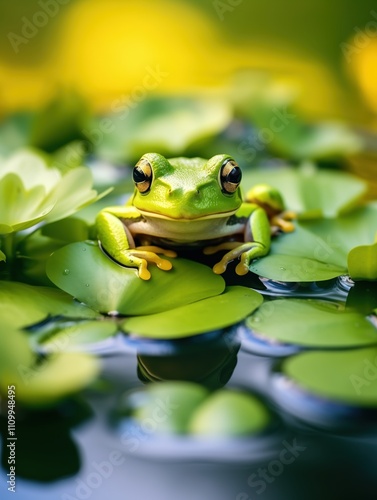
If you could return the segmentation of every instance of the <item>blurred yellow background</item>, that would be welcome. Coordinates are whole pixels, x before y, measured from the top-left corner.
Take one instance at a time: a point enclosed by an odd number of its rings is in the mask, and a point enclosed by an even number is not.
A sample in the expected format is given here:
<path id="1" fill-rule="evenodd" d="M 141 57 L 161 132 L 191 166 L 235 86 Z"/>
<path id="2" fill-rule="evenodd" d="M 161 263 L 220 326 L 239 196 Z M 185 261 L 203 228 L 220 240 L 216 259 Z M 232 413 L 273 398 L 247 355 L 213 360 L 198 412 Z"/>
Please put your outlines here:
<path id="1" fill-rule="evenodd" d="M 279 80 L 291 82 L 298 93 L 298 105 L 303 114 L 310 117 L 346 119 L 360 124 L 373 123 L 373 113 L 377 112 L 377 8 L 373 0 L 363 0 L 346 4 L 340 0 L 277 1 L 233 0 L 141 0 L 132 2 L 124 0 L 19 0 L 14 4 L 2 2 L 0 16 L 0 87 L 2 116 L 16 110 L 39 108 L 61 88 L 75 88 L 88 99 L 95 111 L 109 109 L 114 111 L 130 94 L 137 96 L 143 93 L 168 93 L 180 94 L 198 92 L 223 93 L 232 83 L 235 73 L 248 68 L 271 71 Z"/>

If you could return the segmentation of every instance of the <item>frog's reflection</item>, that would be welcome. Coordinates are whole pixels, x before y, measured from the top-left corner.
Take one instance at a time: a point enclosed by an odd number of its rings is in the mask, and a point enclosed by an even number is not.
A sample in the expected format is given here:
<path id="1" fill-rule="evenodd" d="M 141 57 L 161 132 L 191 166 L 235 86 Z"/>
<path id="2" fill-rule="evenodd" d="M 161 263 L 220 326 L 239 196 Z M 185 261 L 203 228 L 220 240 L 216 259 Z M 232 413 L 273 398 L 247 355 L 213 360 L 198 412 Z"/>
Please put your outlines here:
<path id="1" fill-rule="evenodd" d="M 229 380 L 237 364 L 237 355 L 240 344 L 234 341 L 231 343 L 224 342 L 203 346 L 195 351 L 186 352 L 182 350 L 170 355 L 163 355 L 155 356 L 147 354 L 137 354 L 138 366 L 137 370 L 139 379 L 144 383 L 166 380 L 185 380 L 200 383 L 211 389 L 219 388 L 225 385 Z"/>

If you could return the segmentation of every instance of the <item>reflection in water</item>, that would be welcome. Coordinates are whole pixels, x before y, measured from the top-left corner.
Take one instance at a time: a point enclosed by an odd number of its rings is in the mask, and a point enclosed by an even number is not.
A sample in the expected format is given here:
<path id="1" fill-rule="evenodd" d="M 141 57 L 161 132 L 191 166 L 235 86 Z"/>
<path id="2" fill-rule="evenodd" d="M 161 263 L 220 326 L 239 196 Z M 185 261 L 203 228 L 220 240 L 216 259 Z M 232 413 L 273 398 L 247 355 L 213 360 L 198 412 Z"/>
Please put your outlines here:
<path id="1" fill-rule="evenodd" d="M 179 350 L 169 355 L 163 355 L 157 356 L 148 354 L 138 353 L 137 357 L 138 363 L 138 376 L 141 381 L 145 383 L 166 380 L 182 380 L 196 382 L 200 383 L 211 389 L 219 388 L 225 385 L 229 380 L 234 370 L 237 363 L 237 355 L 240 345 L 234 338 L 230 342 L 228 337 L 223 337 L 215 343 L 203 344 L 198 344 L 196 350 L 192 350 L 188 352 L 184 350 Z"/>
<path id="2" fill-rule="evenodd" d="M 17 477 L 32 480 L 47 482 L 75 475 L 79 472 L 81 465 L 80 455 L 77 447 L 71 436 L 71 428 L 87 420 L 92 414 L 88 405 L 80 400 L 69 400 L 58 407 L 50 410 L 22 410 L 18 407 L 16 425 L 17 438 L 16 447 L 16 471 Z M 8 450 L 6 446 L 2 446 L 1 464 L 3 469 L 7 472 L 9 471 L 8 458 Z M 5 417 L 0 418 L 0 432 L 3 438 L 3 443 L 7 442 L 7 422 Z"/>

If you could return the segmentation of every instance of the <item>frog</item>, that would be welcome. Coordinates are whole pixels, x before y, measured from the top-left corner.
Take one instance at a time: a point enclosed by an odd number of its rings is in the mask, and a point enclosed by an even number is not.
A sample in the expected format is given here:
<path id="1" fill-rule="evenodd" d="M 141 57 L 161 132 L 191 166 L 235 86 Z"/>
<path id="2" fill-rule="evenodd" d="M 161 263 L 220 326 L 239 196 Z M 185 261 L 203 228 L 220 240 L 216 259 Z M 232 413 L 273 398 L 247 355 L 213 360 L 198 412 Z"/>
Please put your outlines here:
<path id="1" fill-rule="evenodd" d="M 147 281 L 152 277 L 148 265 L 156 265 L 160 270 L 169 271 L 173 266 L 171 260 L 177 256 L 177 247 L 201 246 L 205 255 L 211 255 L 221 251 L 226 252 L 213 267 L 214 274 L 223 274 L 231 261 L 239 259 L 235 271 L 240 276 L 248 274 L 251 261 L 269 254 L 274 226 L 285 232 L 292 230 L 292 214 L 284 212 L 285 207 L 280 192 L 267 185 L 256 186 L 248 192 L 244 201 L 241 189 L 242 170 L 233 157 L 227 154 L 218 154 L 208 159 L 179 157 L 167 159 L 161 154 L 152 152 L 143 155 L 133 169 L 134 192 L 124 206 L 110 206 L 101 210 L 96 217 L 96 233 L 102 250 L 118 264 L 137 269 L 139 278 Z"/>

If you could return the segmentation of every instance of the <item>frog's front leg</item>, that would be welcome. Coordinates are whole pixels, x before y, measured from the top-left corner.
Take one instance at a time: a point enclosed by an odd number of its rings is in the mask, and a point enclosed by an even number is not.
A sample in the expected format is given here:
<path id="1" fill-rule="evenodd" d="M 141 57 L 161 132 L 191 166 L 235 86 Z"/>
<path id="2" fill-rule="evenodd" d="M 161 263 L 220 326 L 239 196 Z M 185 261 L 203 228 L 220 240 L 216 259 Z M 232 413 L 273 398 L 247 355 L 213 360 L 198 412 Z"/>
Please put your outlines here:
<path id="1" fill-rule="evenodd" d="M 295 227 L 292 221 L 298 217 L 294 211 L 286 210 L 283 198 L 280 192 L 275 188 L 266 184 L 257 184 L 246 193 L 245 201 L 259 206 L 265 210 L 268 216 L 272 228 L 279 229 L 285 232 L 290 232 L 294 231 Z"/>
<path id="2" fill-rule="evenodd" d="M 171 262 L 158 256 L 158 253 L 171 257 L 175 257 L 177 253 L 155 246 L 142 246 L 136 247 L 131 232 L 127 226 L 127 222 L 131 223 L 141 218 L 141 215 L 136 208 L 131 206 L 119 207 L 114 206 L 103 209 L 97 216 L 96 221 L 97 236 L 100 241 L 102 246 L 111 257 L 118 262 L 128 267 L 133 267 L 138 268 L 139 277 L 144 280 L 149 280 L 151 275 L 148 269 L 148 263 L 153 263 L 163 270 L 170 270 L 172 266 Z"/>
<path id="3" fill-rule="evenodd" d="M 250 264 L 253 259 L 266 255 L 270 249 L 271 237 L 270 224 L 266 212 L 261 208 L 256 205 L 244 203 L 236 214 L 239 218 L 247 217 L 245 232 L 245 243 L 233 242 L 226 242 L 214 247 L 208 247 L 204 249 L 204 253 L 208 255 L 224 249 L 230 249 L 213 268 L 213 270 L 216 274 L 220 274 L 224 273 L 229 263 L 239 257 L 240 261 L 236 268 L 237 275 L 244 275 L 248 273 Z"/>

